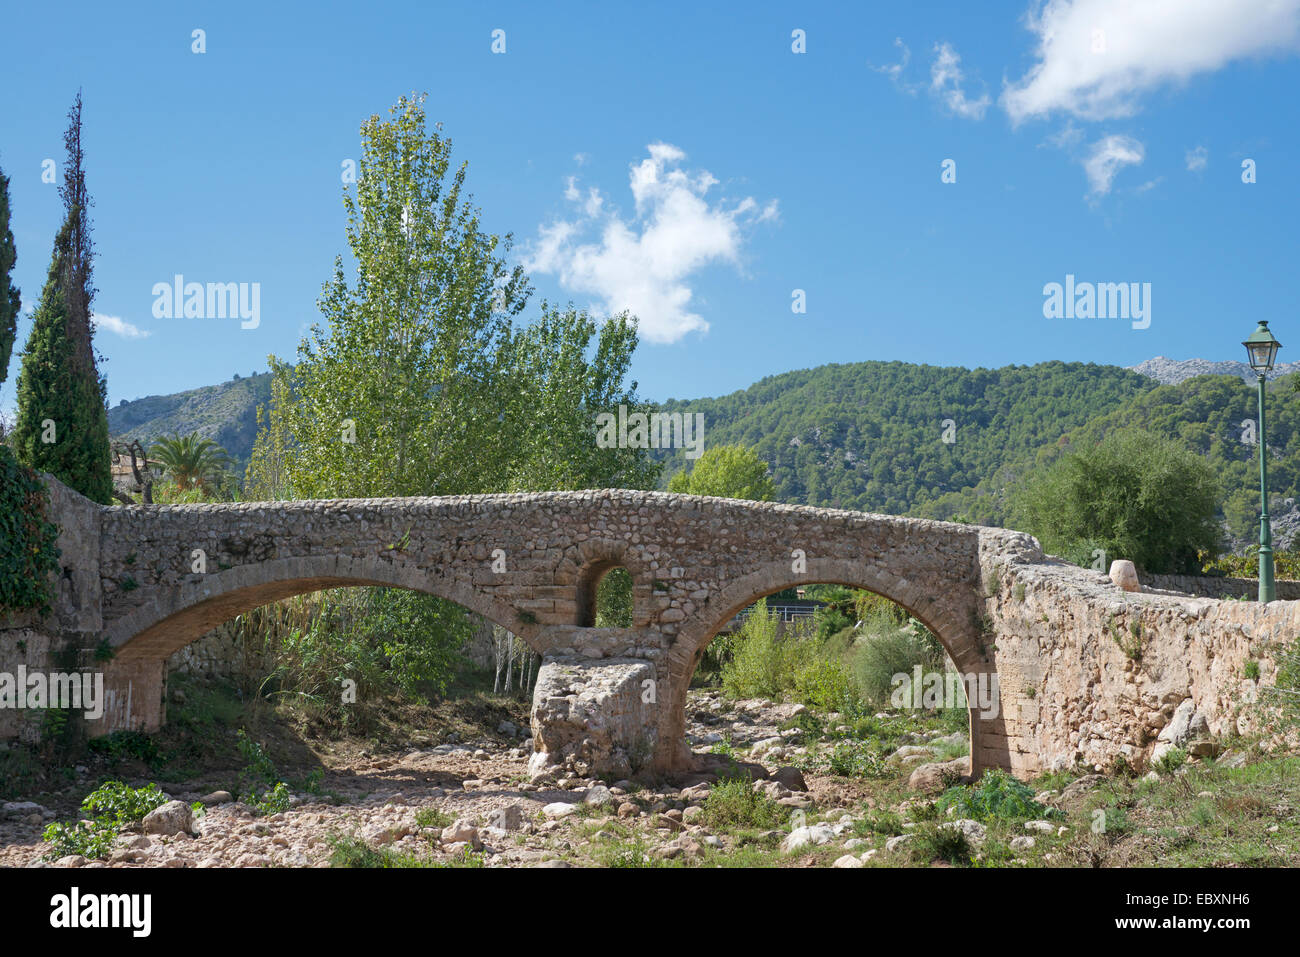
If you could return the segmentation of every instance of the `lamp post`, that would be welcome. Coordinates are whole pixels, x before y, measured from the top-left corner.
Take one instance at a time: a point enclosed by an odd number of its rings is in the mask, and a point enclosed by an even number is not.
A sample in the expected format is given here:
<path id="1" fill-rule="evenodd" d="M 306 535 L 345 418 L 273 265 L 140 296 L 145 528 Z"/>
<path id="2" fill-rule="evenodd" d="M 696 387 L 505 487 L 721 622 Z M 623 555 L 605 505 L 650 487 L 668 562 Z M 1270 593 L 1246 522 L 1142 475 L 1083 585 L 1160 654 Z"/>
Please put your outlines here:
<path id="1" fill-rule="evenodd" d="M 1243 344 L 1247 349 L 1250 366 L 1258 376 L 1258 435 L 1261 494 L 1261 514 L 1259 556 L 1259 587 L 1258 600 L 1262 603 L 1274 601 L 1274 565 L 1271 544 L 1271 528 L 1268 510 L 1268 498 L 1265 417 L 1265 384 L 1267 373 L 1272 370 L 1277 352 L 1282 345 L 1270 332 L 1267 321 L 1260 321 L 1258 327 Z"/>

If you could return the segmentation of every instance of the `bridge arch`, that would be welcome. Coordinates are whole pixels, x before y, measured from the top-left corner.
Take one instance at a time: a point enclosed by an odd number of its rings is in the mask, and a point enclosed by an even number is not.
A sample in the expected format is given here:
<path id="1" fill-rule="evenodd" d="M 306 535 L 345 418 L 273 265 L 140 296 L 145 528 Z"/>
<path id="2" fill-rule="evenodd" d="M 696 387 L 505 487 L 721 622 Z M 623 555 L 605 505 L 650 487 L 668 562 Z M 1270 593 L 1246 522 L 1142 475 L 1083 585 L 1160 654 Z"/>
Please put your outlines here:
<path id="1" fill-rule="evenodd" d="M 446 577 L 437 570 L 371 556 L 360 558 L 325 555 L 268 560 L 221 571 L 171 589 L 160 590 L 146 603 L 113 621 L 104 631 L 104 637 L 118 658 L 163 660 L 226 621 L 252 609 L 287 597 L 328 588 L 376 586 L 404 588 L 452 601 L 515 634 L 536 651 L 544 651 L 537 642 L 542 629 L 536 624 L 520 620 L 516 610 L 461 580 Z"/>
<path id="2" fill-rule="evenodd" d="M 758 600 L 788 588 L 813 584 L 834 584 L 871 591 L 899 605 L 934 634 L 962 675 L 989 674 L 996 680 L 996 667 L 986 653 L 974 613 L 964 618 L 953 611 L 952 598 L 931 593 L 939 586 L 918 583 L 875 566 L 844 559 L 809 560 L 805 572 L 794 573 L 789 561 L 772 562 L 729 584 L 683 623 L 669 652 L 670 699 L 676 704 L 659 729 L 664 740 L 685 742 L 685 706 L 689 684 L 709 644 L 732 617 Z M 978 762 L 981 719 L 973 707 L 968 707 L 972 762 Z M 972 765 L 972 774 L 980 769 Z"/>

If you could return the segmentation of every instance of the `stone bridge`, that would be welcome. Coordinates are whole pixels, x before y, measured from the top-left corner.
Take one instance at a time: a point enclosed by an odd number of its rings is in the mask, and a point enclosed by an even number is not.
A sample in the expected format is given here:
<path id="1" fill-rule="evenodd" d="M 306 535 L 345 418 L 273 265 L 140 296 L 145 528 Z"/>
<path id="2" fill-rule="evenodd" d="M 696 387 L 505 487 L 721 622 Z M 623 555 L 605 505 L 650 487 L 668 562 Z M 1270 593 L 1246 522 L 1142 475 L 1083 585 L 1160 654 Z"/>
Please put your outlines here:
<path id="1" fill-rule="evenodd" d="M 0 665 L 53 666 L 60 649 L 79 648 L 81 666 L 105 670 L 110 707 L 91 730 L 156 729 L 165 721 L 165 662 L 171 654 L 235 615 L 291 595 L 338 586 L 396 586 L 447 598 L 511 631 L 543 657 L 533 705 L 533 770 L 563 765 L 588 774 L 681 770 L 692 760 L 684 738 L 686 689 L 709 641 L 735 613 L 761 597 L 798 584 L 827 582 L 871 590 L 902 606 L 937 635 L 962 676 L 984 676 L 999 693 L 994 710 L 971 713 L 972 773 L 1000 766 L 1022 775 L 1079 762 L 1108 764 L 1120 754 L 1137 766 L 1149 758 L 1161 730 L 1188 699 L 1212 732 L 1223 733 L 1251 720 L 1245 705 L 1274 672 L 1273 651 L 1300 626 L 1300 602 L 1251 603 L 1122 590 L 1105 576 L 1046 558 L 1033 537 L 1009 530 L 798 506 L 621 490 L 420 498 L 126 507 L 96 506 L 50 479 L 49 486 L 63 554 L 57 601 L 49 618 L 9 619 Z M 625 567 L 633 580 L 633 622 L 629 628 L 594 628 L 596 586 L 609 569 Z M 1246 678 L 1246 662 L 1260 662 L 1260 679 Z M 0 724 L 0 737 L 18 734 L 13 726 Z"/>

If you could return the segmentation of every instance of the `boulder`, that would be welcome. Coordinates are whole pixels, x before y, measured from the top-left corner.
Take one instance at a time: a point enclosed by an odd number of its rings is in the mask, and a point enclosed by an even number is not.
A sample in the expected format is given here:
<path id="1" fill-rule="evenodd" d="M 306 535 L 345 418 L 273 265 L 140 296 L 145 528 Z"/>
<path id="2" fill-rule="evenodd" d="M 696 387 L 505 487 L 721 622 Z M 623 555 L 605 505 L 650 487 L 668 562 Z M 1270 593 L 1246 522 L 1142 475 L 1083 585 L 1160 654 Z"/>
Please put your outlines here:
<path id="1" fill-rule="evenodd" d="M 928 793 L 938 793 L 945 788 L 947 779 L 955 775 L 964 778 L 968 776 L 970 761 L 969 757 L 963 756 L 947 762 L 932 762 L 919 765 L 912 772 L 908 780 L 908 787 L 913 790 Z"/>
<path id="2" fill-rule="evenodd" d="M 1109 574 L 1111 581 L 1121 589 L 1128 592 L 1141 592 L 1142 588 L 1134 563 L 1130 560 L 1118 559 L 1112 562 Z"/>
<path id="3" fill-rule="evenodd" d="M 189 805 L 182 801 L 174 800 L 165 803 L 146 814 L 142 823 L 142 830 L 147 834 L 173 835 L 179 833 L 192 833 L 193 827 L 192 811 Z"/>
<path id="4" fill-rule="evenodd" d="M 467 820 L 459 819 L 441 831 L 440 839 L 443 844 L 465 844 L 476 851 L 482 849 L 482 841 L 477 827 Z"/>
<path id="5" fill-rule="evenodd" d="M 835 836 L 834 832 L 829 825 L 821 824 L 797 827 L 782 841 L 782 849 L 786 851 L 794 851 L 810 845 L 823 845 L 831 842 Z"/>
<path id="6" fill-rule="evenodd" d="M 779 768 L 772 773 L 771 780 L 777 782 L 792 792 L 796 791 L 803 792 L 808 790 L 806 782 L 799 767 L 785 766 Z"/>

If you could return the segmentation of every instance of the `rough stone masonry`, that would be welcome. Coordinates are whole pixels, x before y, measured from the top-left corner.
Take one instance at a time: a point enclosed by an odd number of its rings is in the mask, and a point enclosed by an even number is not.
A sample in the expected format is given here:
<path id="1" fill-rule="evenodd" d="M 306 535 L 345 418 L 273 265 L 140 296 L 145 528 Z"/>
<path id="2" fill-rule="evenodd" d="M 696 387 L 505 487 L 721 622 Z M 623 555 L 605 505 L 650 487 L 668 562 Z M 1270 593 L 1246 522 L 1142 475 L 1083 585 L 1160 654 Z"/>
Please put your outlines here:
<path id="1" fill-rule="evenodd" d="M 565 766 L 590 774 L 674 770 L 688 765 L 684 707 L 688 684 L 707 644 L 730 617 L 763 595 L 802 583 L 830 582 L 872 590 L 900 604 L 936 634 L 962 675 L 996 677 L 1000 696 L 996 717 L 971 716 L 972 771 L 1004 766 L 1020 776 L 1081 761 L 1106 765 L 1120 755 L 1138 767 L 1150 759 L 1173 720 L 1214 734 L 1249 719 L 1242 707 L 1275 678 L 1275 649 L 1300 627 L 1300 602 L 1248 603 L 1121 589 L 1106 577 L 1047 558 L 1030 535 L 1000 529 L 789 505 L 623 490 L 421 498 L 159 506 L 97 506 L 49 479 L 64 568 L 50 617 L 12 616 L 0 623 L 0 670 L 49 668 L 72 652 L 84 668 L 105 670 L 109 707 L 90 733 L 157 728 L 165 721 L 165 662 L 169 656 L 236 614 L 291 595 L 328 587 L 378 585 L 410 588 L 454 601 L 511 631 L 543 656 L 533 704 L 533 771 Z M 594 628 L 596 586 L 605 573 L 622 565 L 632 576 L 634 611 L 630 628 Z M 0 738 L 32 733 L 21 717 L 0 711 Z M 1246 678 L 1246 662 L 1258 662 L 1258 679 Z"/>

